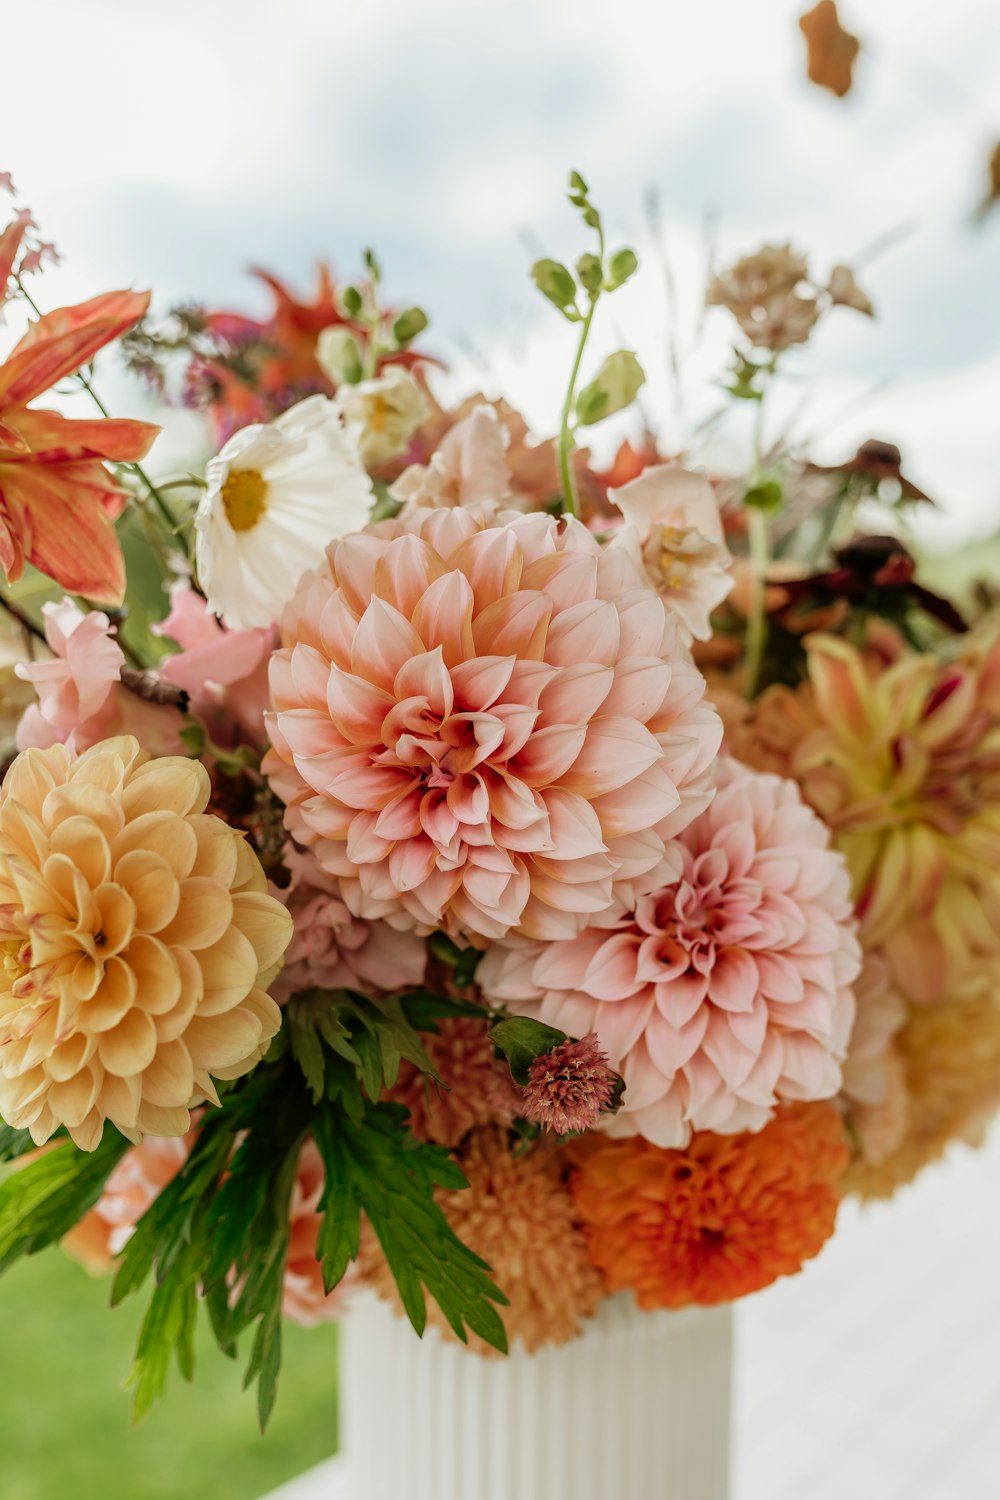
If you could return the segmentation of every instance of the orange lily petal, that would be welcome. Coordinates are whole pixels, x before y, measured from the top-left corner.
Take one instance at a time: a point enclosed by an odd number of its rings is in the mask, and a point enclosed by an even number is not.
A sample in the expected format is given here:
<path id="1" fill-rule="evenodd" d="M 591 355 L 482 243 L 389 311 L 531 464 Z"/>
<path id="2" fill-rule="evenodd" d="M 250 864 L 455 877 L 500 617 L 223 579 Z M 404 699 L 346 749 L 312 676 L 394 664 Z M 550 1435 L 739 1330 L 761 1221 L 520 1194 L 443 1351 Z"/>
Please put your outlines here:
<path id="1" fill-rule="evenodd" d="M 57 412 L 32 407 L 17 414 L 16 433 L 26 442 L 31 462 L 45 463 L 100 459 L 113 462 L 132 462 L 144 457 L 161 429 L 156 425 L 133 419 L 70 419 Z"/>
<path id="2" fill-rule="evenodd" d="M 31 326 L 0 370 L 0 402 L 5 406 L 24 404 L 85 364 L 103 347 L 135 324 L 148 309 L 151 294 L 119 291 L 100 295 L 81 304 L 47 313 Z"/>
<path id="3" fill-rule="evenodd" d="M 105 472 L 98 463 L 54 465 L 21 464 L 5 466 L 0 476 L 3 506 L 10 517 L 17 542 L 32 563 L 68 591 L 95 601 L 115 608 L 122 603 L 125 589 L 125 566 L 108 502 L 117 498 L 119 512 L 126 497 L 98 481 L 95 485 L 91 471 Z"/>
<path id="4" fill-rule="evenodd" d="M 25 223 L 14 222 L 7 227 L 0 236 L 0 295 L 5 287 L 11 275 L 20 245 L 27 227 Z"/>

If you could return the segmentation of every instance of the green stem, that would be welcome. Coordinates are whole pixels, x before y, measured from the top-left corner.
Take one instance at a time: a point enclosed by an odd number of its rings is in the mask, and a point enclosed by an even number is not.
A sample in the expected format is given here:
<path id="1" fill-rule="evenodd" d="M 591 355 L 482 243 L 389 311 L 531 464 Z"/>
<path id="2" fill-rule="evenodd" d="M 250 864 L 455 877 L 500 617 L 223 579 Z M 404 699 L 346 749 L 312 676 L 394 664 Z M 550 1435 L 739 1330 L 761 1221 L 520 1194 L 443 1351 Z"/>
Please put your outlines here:
<path id="1" fill-rule="evenodd" d="M 9 616 L 24 630 L 27 635 L 40 641 L 47 646 L 46 638 L 42 627 L 31 618 L 5 594 L 0 594 L 0 604 Z"/>
<path id="2" fill-rule="evenodd" d="M 755 697 L 763 665 L 767 638 L 766 598 L 767 574 L 770 558 L 769 534 L 767 516 L 759 506 L 750 506 L 748 510 L 748 534 L 753 588 L 746 635 L 745 668 L 745 695 L 749 700 Z M 753 466 L 751 487 L 756 486 L 761 479 L 763 464 L 763 438 L 764 402 L 763 394 L 757 404 L 754 426 Z"/>
<path id="3" fill-rule="evenodd" d="M 584 352 L 597 304 L 597 297 L 591 300 L 589 309 L 582 323 L 580 337 L 562 412 L 559 442 L 559 459 L 564 501 L 564 511 L 578 518 L 579 511 L 575 481 L 572 469 L 572 456 L 575 444 L 571 423 L 576 387 Z"/>
<path id="4" fill-rule="evenodd" d="M 749 700 L 755 697 L 763 664 L 767 637 L 766 598 L 767 573 L 769 562 L 769 541 L 767 517 L 759 507 L 750 507 L 748 521 L 753 590 L 750 614 L 747 625 L 745 663 L 745 695 Z"/>

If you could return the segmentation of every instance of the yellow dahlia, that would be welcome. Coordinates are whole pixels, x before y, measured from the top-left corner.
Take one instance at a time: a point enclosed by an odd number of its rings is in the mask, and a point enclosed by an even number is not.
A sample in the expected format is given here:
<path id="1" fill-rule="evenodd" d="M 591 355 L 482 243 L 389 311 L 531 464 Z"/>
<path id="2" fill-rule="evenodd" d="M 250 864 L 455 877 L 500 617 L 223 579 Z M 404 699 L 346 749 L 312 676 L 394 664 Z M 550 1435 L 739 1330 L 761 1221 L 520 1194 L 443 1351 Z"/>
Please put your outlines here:
<path id="1" fill-rule="evenodd" d="M 193 1104 L 216 1098 L 212 1078 L 236 1078 L 257 1062 L 280 1023 L 280 1011 L 265 991 L 291 935 L 291 917 L 266 891 L 265 877 L 244 836 L 205 811 L 211 794 L 208 773 L 200 763 L 181 758 L 151 759 L 131 737 L 102 741 L 74 761 L 64 746 L 25 751 L 13 762 L 0 791 L 0 1116 L 42 1144 L 63 1124 L 83 1150 L 97 1146 L 106 1120 L 131 1137 L 184 1134 Z"/>
<path id="2" fill-rule="evenodd" d="M 986 1125 L 1000 1107 L 1000 972 L 983 972 L 976 991 L 913 1010 L 909 1020 L 895 1040 L 902 1061 L 908 1102 L 905 1131 L 895 1150 L 876 1162 L 860 1160 L 852 1165 L 844 1179 L 844 1189 L 869 1199 L 887 1197 L 940 1157 L 954 1139 L 978 1146 Z"/>
<path id="3" fill-rule="evenodd" d="M 860 650 L 841 638 L 819 635 L 808 640 L 809 688 L 794 695 L 782 688 L 765 695 L 748 724 L 736 727 L 734 749 L 757 764 L 788 758 L 787 772 L 799 781 L 805 796 L 830 825 L 851 869 L 863 943 L 886 953 L 897 984 L 915 1001 L 932 1001 L 974 982 L 980 967 L 1000 955 L 1000 644 L 995 637 L 971 639 L 948 656 L 908 651 L 899 641 L 890 660 L 881 637 L 878 649 Z"/>

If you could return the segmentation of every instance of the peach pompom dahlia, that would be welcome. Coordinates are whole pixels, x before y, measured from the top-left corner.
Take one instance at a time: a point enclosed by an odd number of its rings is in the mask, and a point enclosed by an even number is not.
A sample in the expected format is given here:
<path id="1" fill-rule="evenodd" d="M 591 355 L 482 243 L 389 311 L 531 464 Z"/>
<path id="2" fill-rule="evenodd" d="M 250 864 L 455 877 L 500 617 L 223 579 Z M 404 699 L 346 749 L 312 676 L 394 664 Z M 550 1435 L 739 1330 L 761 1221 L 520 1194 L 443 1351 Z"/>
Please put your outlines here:
<path id="1" fill-rule="evenodd" d="M 830 849 L 828 830 L 802 801 L 794 783 L 754 772 L 723 758 L 715 766 L 716 799 L 671 847 L 677 863 L 659 889 L 618 901 L 575 939 L 548 943 L 515 941 L 490 949 L 476 975 L 489 999 L 578 1036 L 593 1031 L 627 1084 L 621 1109 L 603 1125 L 611 1135 L 641 1134 L 661 1147 L 684 1146 L 695 1129 L 729 1133 L 762 1126 L 778 1101 L 825 1098 L 836 1094 L 855 1009 L 851 985 L 861 966 L 843 858 Z"/>
<path id="2" fill-rule="evenodd" d="M 584 1320 L 593 1315 L 603 1296 L 600 1274 L 591 1262 L 580 1221 L 564 1179 L 566 1161 L 562 1153 L 540 1148 L 519 1155 L 512 1149 L 506 1129 L 484 1128 L 473 1132 L 457 1155 L 469 1187 L 456 1191 L 438 1190 L 437 1199 L 456 1235 L 490 1266 L 497 1284 L 509 1299 L 509 1306 L 499 1308 L 511 1344 L 519 1340 L 528 1353 L 567 1342 L 582 1333 Z M 401 1311 L 395 1283 L 372 1232 L 363 1236 L 360 1269 L 364 1280 Z M 428 1321 L 450 1340 L 456 1337 L 435 1304 L 428 1306 Z M 497 1352 L 472 1335 L 468 1347 L 487 1357 Z"/>
<path id="3" fill-rule="evenodd" d="M 311 845 L 355 914 L 426 932 L 437 928 L 478 942 L 516 931 L 540 939 L 573 937 L 592 914 L 608 907 L 616 883 L 647 875 L 662 861 L 666 842 L 702 810 L 710 795 L 705 774 L 720 744 L 720 721 L 703 700 L 704 682 L 683 651 L 658 596 L 644 586 L 625 555 L 603 551 L 582 525 L 544 515 L 501 514 L 488 507 L 415 512 L 330 545 L 327 568 L 304 579 L 283 623 L 284 649 L 272 659 L 271 784 L 288 805 L 286 823 L 297 840 Z"/>
<path id="4" fill-rule="evenodd" d="M 766 1287 L 781 1276 L 797 1273 L 805 1261 L 816 1255 L 834 1231 L 839 1199 L 836 1184 L 847 1162 L 841 1119 L 832 1103 L 784 1106 L 761 1131 L 728 1137 L 699 1131 L 685 1150 L 664 1150 L 644 1140 L 609 1141 L 591 1137 L 572 1148 L 579 1164 L 571 1180 L 574 1204 L 585 1225 L 591 1256 L 611 1293 L 631 1288 L 641 1309 L 649 1310 L 724 1303 Z"/>
<path id="5" fill-rule="evenodd" d="M 83 1150 L 98 1145 L 106 1119 L 128 1136 L 184 1134 L 193 1103 L 216 1098 L 212 1078 L 237 1077 L 257 1062 L 280 1023 L 280 1011 L 263 989 L 282 956 L 292 929 L 288 912 L 267 894 L 264 873 L 243 836 L 206 811 L 211 787 L 205 766 L 183 758 L 151 759 L 131 737 L 102 741 L 74 761 L 64 746 L 23 752 L 8 771 L 0 791 L 0 937 L 5 957 L 0 975 L 0 1116 L 42 1144 L 63 1124 Z"/>

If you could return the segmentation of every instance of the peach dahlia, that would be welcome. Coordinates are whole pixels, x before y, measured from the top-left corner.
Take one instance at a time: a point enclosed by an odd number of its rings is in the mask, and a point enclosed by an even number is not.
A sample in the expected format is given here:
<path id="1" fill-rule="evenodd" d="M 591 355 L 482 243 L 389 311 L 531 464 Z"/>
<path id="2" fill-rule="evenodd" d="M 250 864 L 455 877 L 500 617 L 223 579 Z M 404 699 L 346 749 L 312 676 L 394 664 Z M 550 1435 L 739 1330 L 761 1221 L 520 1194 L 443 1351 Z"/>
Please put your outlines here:
<path id="1" fill-rule="evenodd" d="M 648 876 L 663 860 L 666 842 L 690 822 L 711 797 L 705 774 L 717 751 L 722 730 L 715 712 L 703 702 L 704 682 L 684 651 L 660 601 L 623 553 L 604 551 L 581 524 L 540 514 L 501 513 L 488 507 L 417 511 L 330 544 L 325 569 L 304 579 L 283 621 L 284 648 L 271 660 L 270 783 L 287 804 L 287 825 L 297 841 L 313 846 L 320 864 L 339 879 L 346 905 L 357 915 L 424 932 L 439 928 L 472 941 L 493 940 L 513 931 L 544 939 L 573 937 L 592 914 L 607 908 L 617 883 Z"/>
<path id="2" fill-rule="evenodd" d="M 131 737 L 101 741 L 74 761 L 64 746 L 25 751 L 15 760 L 0 789 L 0 1103 L 2 1118 L 43 1144 L 61 1124 L 83 1150 L 97 1147 L 106 1120 L 134 1139 L 144 1134 L 181 1135 L 189 1128 L 191 1105 L 216 1098 L 212 1078 L 235 1077 L 253 1066 L 280 1025 L 280 1012 L 265 990 L 291 934 L 291 917 L 267 892 L 263 870 L 241 834 L 205 811 L 211 789 L 205 766 L 184 758 L 151 759 Z"/>

